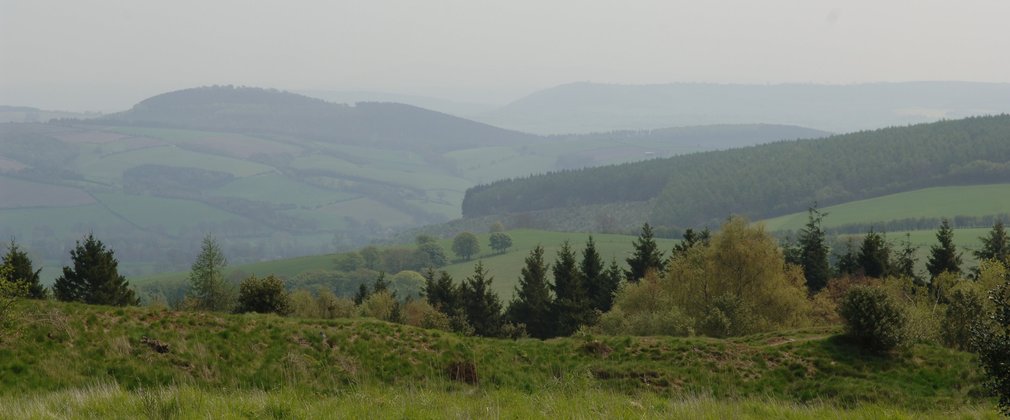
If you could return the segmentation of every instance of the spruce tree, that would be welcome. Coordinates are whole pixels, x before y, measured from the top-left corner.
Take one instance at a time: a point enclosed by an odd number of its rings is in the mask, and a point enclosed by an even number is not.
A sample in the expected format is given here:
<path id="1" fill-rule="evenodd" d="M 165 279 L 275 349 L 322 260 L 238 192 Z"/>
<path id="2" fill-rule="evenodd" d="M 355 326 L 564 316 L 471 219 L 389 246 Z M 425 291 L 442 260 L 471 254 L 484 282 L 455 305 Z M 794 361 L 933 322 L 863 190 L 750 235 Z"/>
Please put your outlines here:
<path id="1" fill-rule="evenodd" d="M 983 245 L 981 249 L 973 253 L 979 261 L 986 260 L 995 260 L 1007 263 L 1010 255 L 1010 239 L 1007 234 L 1002 221 L 998 219 L 987 236 L 979 238 Z"/>
<path id="2" fill-rule="evenodd" d="M 544 248 L 538 244 L 525 259 L 525 265 L 522 269 L 518 284 L 515 289 L 515 295 L 506 312 L 507 319 L 514 324 L 524 324 L 528 333 L 533 337 L 543 339 L 553 336 L 553 325 L 551 321 L 552 299 L 550 293 L 551 285 L 547 278 L 548 265 L 543 260 Z"/>
<path id="3" fill-rule="evenodd" d="M 602 313 L 608 312 L 612 308 L 617 291 L 624 276 L 623 271 L 617 262 L 616 258 L 612 258 L 611 263 L 601 277 L 601 286 L 599 290 L 600 293 L 594 298 L 594 306 Z"/>
<path id="4" fill-rule="evenodd" d="M 625 271 L 625 276 L 629 282 L 636 282 L 643 278 L 648 270 L 653 270 L 657 272 L 662 272 L 663 256 L 663 252 L 659 250 L 654 238 L 653 231 L 649 224 L 645 223 L 642 228 L 642 232 L 638 238 L 634 243 L 634 254 L 626 260 L 629 266 L 629 270 Z"/>
<path id="5" fill-rule="evenodd" d="M 915 267 L 917 260 L 916 256 L 918 248 L 911 243 L 910 234 L 906 233 L 906 237 L 901 244 L 901 248 L 897 250 L 894 265 L 894 274 L 909 278 L 918 283 L 923 280 L 916 274 Z"/>
<path id="6" fill-rule="evenodd" d="M 371 294 L 367 285 L 363 281 L 359 286 L 358 290 L 353 298 L 355 305 L 361 305 Z"/>
<path id="7" fill-rule="evenodd" d="M 39 277 L 42 268 L 35 270 L 33 264 L 28 254 L 21 249 L 16 242 L 12 239 L 7 252 L 3 257 L 0 265 L 6 266 L 9 269 L 0 277 L 0 281 L 5 281 L 21 284 L 20 288 L 26 297 L 33 299 L 45 299 L 48 293 L 45 288 L 41 283 Z"/>
<path id="8" fill-rule="evenodd" d="M 233 305 L 231 292 L 225 282 L 224 271 L 227 261 L 222 251 L 212 235 L 208 234 L 204 237 L 199 254 L 193 264 L 189 275 L 190 289 L 190 295 L 195 301 L 198 309 L 213 311 L 230 311 Z"/>
<path id="9" fill-rule="evenodd" d="M 890 246 L 882 235 L 873 231 L 871 228 L 862 241 L 857 260 L 863 274 L 869 277 L 882 278 L 890 274 Z"/>
<path id="10" fill-rule="evenodd" d="M 459 306 L 459 289 L 455 286 L 454 281 L 450 275 L 444 271 L 440 271 L 437 280 L 435 270 L 429 269 L 425 275 L 425 282 L 424 295 L 430 305 L 441 312 L 450 316 L 455 315 Z"/>
<path id="11" fill-rule="evenodd" d="M 125 277 L 118 274 L 118 263 L 111 249 L 106 249 L 104 244 L 89 233 L 83 243 L 77 241 L 75 249 L 70 251 L 73 262 L 73 267 L 63 266 L 63 274 L 54 282 L 53 291 L 56 298 L 62 301 L 73 301 L 91 304 L 122 306 L 140 304 Z"/>
<path id="12" fill-rule="evenodd" d="M 389 289 L 390 282 L 385 279 L 385 271 L 380 271 L 373 284 L 372 294 L 376 294 Z"/>
<path id="13" fill-rule="evenodd" d="M 957 250 L 953 240 L 953 231 L 947 219 L 943 219 L 940 227 L 936 235 L 939 244 L 931 247 L 930 252 L 930 256 L 927 262 L 927 269 L 931 276 L 931 278 L 935 278 L 942 273 L 949 272 L 957 274 L 961 273 L 960 266 L 962 262 L 960 253 Z"/>
<path id="14" fill-rule="evenodd" d="M 808 209 L 808 223 L 800 230 L 797 240 L 799 248 L 799 260 L 804 272 L 807 288 L 810 293 L 815 293 L 825 287 L 831 275 L 830 265 L 828 259 L 829 251 L 822 226 L 823 219 L 826 214 L 819 212 L 815 206 Z"/>
<path id="15" fill-rule="evenodd" d="M 554 280 L 555 299 L 554 304 L 555 334 L 561 336 L 568 336 L 575 332 L 580 326 L 594 323 L 592 303 L 585 287 L 582 274 L 579 269 L 574 252 L 567 241 L 562 244 L 552 269 Z"/>
<path id="16" fill-rule="evenodd" d="M 851 236 L 846 239 L 846 250 L 844 254 L 839 255 L 836 263 L 836 267 L 835 271 L 840 275 L 853 275 L 859 272 L 861 268 L 857 251 L 854 244 L 854 240 Z"/>
<path id="17" fill-rule="evenodd" d="M 489 276 L 481 261 L 477 262 L 473 275 L 466 278 L 460 290 L 461 305 L 468 323 L 473 329 L 476 335 L 488 337 L 500 336 L 502 324 L 502 305 L 498 297 L 491 289 L 493 278 Z"/>
<path id="18" fill-rule="evenodd" d="M 690 228 L 689 228 L 684 231 L 681 242 L 675 245 L 670 256 L 670 260 L 679 257 L 685 256 L 689 250 L 698 245 L 707 245 L 710 239 L 711 234 L 708 228 L 706 228 L 699 233 Z"/>
<path id="19" fill-rule="evenodd" d="M 608 293 L 605 276 L 605 265 L 596 247 L 593 239 L 590 235 L 585 246 L 582 253 L 582 259 L 580 263 L 579 269 L 590 303 L 592 309 L 602 310 L 601 306 L 608 300 Z"/>

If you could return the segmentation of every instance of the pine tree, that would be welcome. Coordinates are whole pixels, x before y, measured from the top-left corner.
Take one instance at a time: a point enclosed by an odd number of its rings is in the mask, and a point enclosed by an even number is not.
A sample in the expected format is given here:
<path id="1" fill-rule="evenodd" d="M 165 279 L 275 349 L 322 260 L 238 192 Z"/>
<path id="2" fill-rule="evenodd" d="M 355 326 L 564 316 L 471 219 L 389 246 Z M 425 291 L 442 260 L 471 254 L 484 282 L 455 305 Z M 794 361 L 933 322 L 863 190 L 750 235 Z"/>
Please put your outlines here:
<path id="1" fill-rule="evenodd" d="M 858 263 L 864 274 L 869 277 L 882 278 L 890 274 L 890 246 L 882 235 L 875 232 L 871 229 L 863 239 L 858 256 Z"/>
<path id="2" fill-rule="evenodd" d="M 567 241 L 562 244 L 552 269 L 554 280 L 555 299 L 554 304 L 554 317 L 556 321 L 555 334 L 561 336 L 568 336 L 575 332 L 580 326 L 592 324 L 595 320 L 590 298 L 584 285 L 583 279 L 578 266 L 574 252 Z"/>
<path id="3" fill-rule="evenodd" d="M 195 300 L 198 309 L 213 311 L 229 311 L 233 305 L 231 292 L 228 288 L 224 276 L 224 269 L 228 262 L 213 236 L 209 234 L 204 237 L 200 252 L 193 264 L 189 276 L 191 298 Z"/>
<path id="4" fill-rule="evenodd" d="M 506 312 L 506 318 L 514 324 L 524 324 L 528 333 L 533 337 L 543 339 L 553 336 L 553 325 L 551 321 L 552 299 L 550 293 L 551 285 L 547 278 L 548 265 L 543 260 L 544 248 L 538 244 L 525 259 L 525 265 L 522 269 L 518 284 L 515 289 L 515 295 Z"/>
<path id="5" fill-rule="evenodd" d="M 659 250 L 654 238 L 653 231 L 649 223 L 644 223 L 642 229 L 642 231 L 638 239 L 634 243 L 634 255 L 626 260 L 629 266 L 629 270 L 625 271 L 625 276 L 629 282 L 636 282 L 643 278 L 648 270 L 653 270 L 657 272 L 662 272 L 663 256 L 663 252 Z"/>
<path id="6" fill-rule="evenodd" d="M 910 234 L 906 233 L 906 237 L 901 243 L 901 248 L 896 253 L 893 273 L 908 278 L 918 283 L 923 280 L 915 273 L 915 267 L 917 260 L 916 256 L 918 248 L 911 243 Z"/>
<path id="7" fill-rule="evenodd" d="M 683 234 L 682 241 L 674 246 L 669 260 L 679 257 L 685 256 L 689 250 L 698 245 L 708 245 L 711 235 L 710 231 L 707 227 L 699 233 L 688 227 Z"/>
<path id="8" fill-rule="evenodd" d="M 829 248 L 826 243 L 825 233 L 822 227 L 822 222 L 826 214 L 819 212 L 815 206 L 808 209 L 808 223 L 799 231 L 798 240 L 800 265 L 803 269 L 807 288 L 810 293 L 815 293 L 825 287 L 831 275 L 830 265 L 828 260 Z"/>
<path id="9" fill-rule="evenodd" d="M 353 298 L 355 305 L 361 305 L 371 294 L 368 287 L 365 283 L 360 283 L 358 290 Z"/>
<path id="10" fill-rule="evenodd" d="M 450 316 L 454 315 L 459 307 L 459 289 L 456 287 L 452 278 L 447 272 L 441 271 L 437 280 L 435 270 L 429 269 L 425 275 L 425 284 L 424 295 L 430 305 L 441 312 Z"/>
<path id="11" fill-rule="evenodd" d="M 57 299 L 64 301 L 74 301 L 92 304 L 122 306 L 140 304 L 125 277 L 118 274 L 118 263 L 111 248 L 107 251 L 104 244 L 89 233 L 82 244 L 79 240 L 74 250 L 70 251 L 73 262 L 73 268 L 67 266 L 63 267 L 63 274 L 54 282 L 53 291 Z"/>
<path id="12" fill-rule="evenodd" d="M 936 235 L 939 244 L 931 247 L 930 252 L 930 256 L 927 262 L 927 269 L 931 276 L 931 278 L 935 278 L 942 273 L 949 272 L 957 274 L 961 273 L 960 266 L 962 262 L 960 253 L 956 249 L 953 239 L 953 231 L 947 219 L 943 219 L 940 227 Z"/>
<path id="13" fill-rule="evenodd" d="M 33 299 L 45 299 L 48 293 L 45 288 L 41 283 L 39 277 L 42 268 L 35 270 L 32 262 L 27 253 L 20 249 L 17 243 L 12 239 L 7 252 L 3 257 L 0 264 L 9 268 L 0 278 L 0 281 L 6 281 L 14 283 L 19 283 L 21 286 L 19 290 L 23 290 L 27 297 Z"/>
<path id="14" fill-rule="evenodd" d="M 603 311 L 601 307 L 606 301 L 610 300 L 607 295 L 608 293 L 605 276 L 605 268 L 604 263 L 596 247 L 593 239 L 590 235 L 582 254 L 582 259 L 580 263 L 579 269 L 590 304 L 590 308 Z"/>
<path id="15" fill-rule="evenodd" d="M 601 277 L 601 286 L 598 294 L 594 300 L 594 306 L 602 313 L 610 311 L 613 306 L 614 301 L 621 282 L 624 278 L 624 273 L 614 257 L 609 266 Z"/>
<path id="16" fill-rule="evenodd" d="M 858 273 L 861 268 L 857 251 L 854 244 L 854 240 L 852 237 L 848 237 L 846 241 L 846 252 L 838 256 L 836 264 L 836 272 L 840 275 L 853 275 Z"/>
<path id="17" fill-rule="evenodd" d="M 987 237 L 983 237 L 979 238 L 984 246 L 979 250 L 974 252 L 975 257 L 980 261 L 985 260 L 995 260 L 1005 262 L 1010 262 L 1010 239 L 1007 234 L 1002 221 L 998 219 L 993 226 Z"/>
<path id="18" fill-rule="evenodd" d="M 491 289 L 493 278 L 489 276 L 481 261 L 477 262 L 473 276 L 465 278 L 460 291 L 461 304 L 469 325 L 473 328 L 476 335 L 488 337 L 495 337 L 500 335 L 502 324 L 502 305 L 498 297 Z"/>
<path id="19" fill-rule="evenodd" d="M 386 278 L 386 272 L 379 272 L 379 276 L 376 278 L 376 282 L 372 284 L 372 294 L 374 295 L 381 292 L 385 292 L 389 290 L 389 282 Z"/>

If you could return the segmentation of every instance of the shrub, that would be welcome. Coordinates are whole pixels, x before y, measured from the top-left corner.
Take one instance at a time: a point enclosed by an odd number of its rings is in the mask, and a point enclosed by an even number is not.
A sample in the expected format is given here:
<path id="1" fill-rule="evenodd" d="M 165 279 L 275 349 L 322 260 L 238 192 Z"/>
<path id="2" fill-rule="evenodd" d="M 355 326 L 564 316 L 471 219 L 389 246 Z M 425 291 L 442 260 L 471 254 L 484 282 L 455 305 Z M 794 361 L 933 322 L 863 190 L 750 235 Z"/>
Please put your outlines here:
<path id="1" fill-rule="evenodd" d="M 317 303 L 319 307 L 320 315 L 324 318 L 330 319 L 337 318 L 349 318 L 354 315 L 355 305 L 351 299 L 343 297 L 338 297 L 331 291 L 327 289 L 323 289 L 318 292 Z"/>
<path id="2" fill-rule="evenodd" d="M 372 294 L 362 302 L 359 309 L 361 316 L 375 318 L 380 320 L 397 322 L 399 320 L 393 319 L 396 312 L 398 312 L 396 306 L 399 304 L 388 290 L 383 290 Z"/>
<path id="3" fill-rule="evenodd" d="M 436 311 L 425 313 L 420 322 L 420 327 L 428 329 L 434 329 L 453 332 L 452 323 L 448 315 L 440 311 Z"/>
<path id="4" fill-rule="evenodd" d="M 261 279 L 253 275 L 242 281 L 239 292 L 239 303 L 236 309 L 237 313 L 255 312 L 260 313 L 276 313 L 284 316 L 290 312 L 290 302 L 282 280 L 272 275 Z"/>
<path id="5" fill-rule="evenodd" d="M 984 309 L 983 299 L 978 293 L 972 290 L 955 290 L 950 296 L 949 301 L 941 328 L 941 336 L 945 345 L 965 351 L 971 350 L 971 329 L 982 320 Z"/>
<path id="6" fill-rule="evenodd" d="M 975 324 L 972 334 L 973 340 L 972 345 L 979 356 L 979 363 L 987 377 L 987 387 L 999 397 L 999 407 L 1003 414 L 1010 416 L 1010 277 L 1004 277 L 1002 283 L 989 293 L 990 307 L 984 313 L 986 318 L 984 323 Z"/>
<path id="7" fill-rule="evenodd" d="M 725 294 L 714 299 L 704 314 L 698 321 L 697 329 L 702 334 L 714 337 L 723 337 L 744 335 L 756 330 L 757 321 L 754 316 L 754 311 L 748 306 L 744 300 L 731 294 Z"/>
<path id="8" fill-rule="evenodd" d="M 905 338 L 906 316 L 892 298 L 879 288 L 863 286 L 855 286 L 850 289 L 845 296 L 840 306 L 840 314 L 845 321 L 847 334 L 861 345 L 871 350 L 882 352 L 890 351 L 903 343 Z"/>
<path id="9" fill-rule="evenodd" d="M 429 317 L 430 313 L 439 312 L 431 306 L 426 300 L 420 299 L 416 299 L 405 303 L 402 310 L 403 320 L 407 325 L 422 327 L 425 319 Z"/>
<path id="10" fill-rule="evenodd" d="M 290 314 L 297 317 L 306 318 L 317 318 L 321 317 L 318 305 L 315 297 L 309 291 L 302 289 L 290 293 L 289 298 L 291 312 Z"/>
<path id="11" fill-rule="evenodd" d="M 670 307 L 663 311 L 634 312 L 628 313 L 623 311 L 619 308 L 615 308 L 601 316 L 598 326 L 600 332 L 610 335 L 661 336 L 689 336 L 693 334 L 692 326 L 694 322 L 691 318 L 687 316 L 677 307 Z"/>

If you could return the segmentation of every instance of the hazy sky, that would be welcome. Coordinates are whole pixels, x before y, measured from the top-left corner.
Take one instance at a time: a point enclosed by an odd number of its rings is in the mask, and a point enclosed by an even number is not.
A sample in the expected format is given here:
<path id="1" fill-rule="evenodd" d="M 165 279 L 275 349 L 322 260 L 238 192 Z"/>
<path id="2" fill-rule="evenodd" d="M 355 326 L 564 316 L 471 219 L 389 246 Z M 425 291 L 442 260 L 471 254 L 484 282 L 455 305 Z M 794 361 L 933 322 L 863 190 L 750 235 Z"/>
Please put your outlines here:
<path id="1" fill-rule="evenodd" d="M 200 85 L 229 84 L 295 89 L 348 89 L 390 91 L 483 102 L 505 102 L 545 87 L 576 81 L 634 84 L 681 82 L 756 83 L 853 83 L 879 81 L 950 80 L 1010 82 L 1010 0 L 873 0 L 599 1 L 577 0 L 401 0 L 320 1 L 186 0 L 159 1 L 137 0 L 0 0 L 0 104 L 28 105 L 52 109 L 117 111 L 155 93 Z"/>

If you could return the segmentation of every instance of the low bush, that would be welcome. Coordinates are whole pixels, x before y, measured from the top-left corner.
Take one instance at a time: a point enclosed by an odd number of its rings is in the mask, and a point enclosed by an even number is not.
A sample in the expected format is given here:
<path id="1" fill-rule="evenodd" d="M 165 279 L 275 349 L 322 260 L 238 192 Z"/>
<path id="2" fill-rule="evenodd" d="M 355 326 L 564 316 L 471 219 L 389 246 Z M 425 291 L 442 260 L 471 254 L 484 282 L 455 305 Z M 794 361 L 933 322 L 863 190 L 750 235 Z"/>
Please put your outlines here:
<path id="1" fill-rule="evenodd" d="M 883 290 L 879 288 L 863 286 L 856 286 L 849 289 L 840 306 L 840 314 L 845 321 L 846 330 L 847 334 L 861 345 L 873 351 L 884 352 L 890 351 L 904 343 L 907 317 L 898 304 Z"/>

